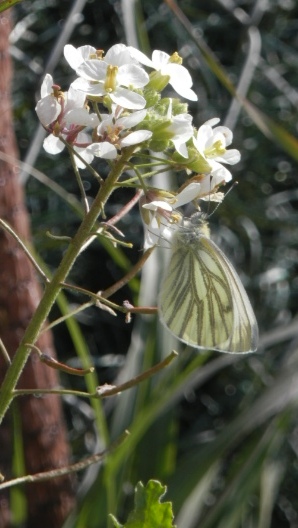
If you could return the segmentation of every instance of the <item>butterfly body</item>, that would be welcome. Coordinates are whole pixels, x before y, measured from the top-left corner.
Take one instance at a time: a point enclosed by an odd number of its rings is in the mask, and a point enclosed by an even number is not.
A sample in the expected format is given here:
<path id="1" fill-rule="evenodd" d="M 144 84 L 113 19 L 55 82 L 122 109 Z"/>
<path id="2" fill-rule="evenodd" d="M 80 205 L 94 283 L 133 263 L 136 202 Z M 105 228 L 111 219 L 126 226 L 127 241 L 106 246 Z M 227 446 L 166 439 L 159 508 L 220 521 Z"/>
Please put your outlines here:
<path id="1" fill-rule="evenodd" d="M 209 237 L 209 229 L 207 223 L 201 219 L 195 224 L 191 221 L 177 230 L 173 236 L 170 261 L 163 280 L 158 304 L 161 321 L 179 340 L 193 347 L 205 349 L 212 349 L 223 352 L 242 353 L 255 351 L 257 347 L 258 337 L 258 328 L 254 313 L 247 295 L 238 275 L 231 263 L 220 249 Z"/>

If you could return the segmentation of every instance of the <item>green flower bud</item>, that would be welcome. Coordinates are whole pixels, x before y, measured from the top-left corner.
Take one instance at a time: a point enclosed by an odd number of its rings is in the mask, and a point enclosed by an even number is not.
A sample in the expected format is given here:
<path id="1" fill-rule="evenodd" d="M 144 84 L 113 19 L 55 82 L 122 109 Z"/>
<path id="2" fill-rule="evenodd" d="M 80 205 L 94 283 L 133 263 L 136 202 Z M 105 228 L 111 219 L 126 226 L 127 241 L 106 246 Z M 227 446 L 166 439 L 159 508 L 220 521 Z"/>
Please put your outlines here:
<path id="1" fill-rule="evenodd" d="M 158 71 L 154 71 L 150 73 L 149 78 L 150 79 L 148 84 L 146 86 L 158 92 L 161 92 L 168 84 L 170 79 L 170 75 L 163 75 L 159 72 Z"/>
<path id="2" fill-rule="evenodd" d="M 186 159 L 181 156 L 175 151 L 172 156 L 172 160 L 182 169 L 188 169 L 193 172 L 206 174 L 210 173 L 212 169 L 208 163 L 198 152 L 192 145 L 188 147 L 188 151 L 189 157 Z"/>
<path id="3" fill-rule="evenodd" d="M 159 104 L 160 98 L 160 93 L 155 90 L 151 88 L 148 88 L 148 84 L 144 89 L 143 94 L 141 94 L 146 100 L 146 108 L 150 108 L 154 107 Z"/>

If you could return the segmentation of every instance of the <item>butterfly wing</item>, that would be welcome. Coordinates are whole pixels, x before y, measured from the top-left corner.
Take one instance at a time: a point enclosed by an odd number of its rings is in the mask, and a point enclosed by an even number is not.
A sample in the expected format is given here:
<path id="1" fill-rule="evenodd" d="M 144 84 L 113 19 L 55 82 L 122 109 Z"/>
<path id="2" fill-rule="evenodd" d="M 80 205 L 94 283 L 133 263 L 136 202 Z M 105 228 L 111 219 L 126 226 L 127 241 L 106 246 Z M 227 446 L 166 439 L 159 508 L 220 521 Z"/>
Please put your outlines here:
<path id="1" fill-rule="evenodd" d="M 224 352 L 232 352 L 236 353 L 251 352 L 257 348 L 258 330 L 254 313 L 247 295 L 241 282 L 234 268 L 221 250 L 207 236 L 199 235 L 192 237 L 191 242 L 178 232 L 174 238 L 169 266 L 165 274 L 159 298 L 159 310 L 161 321 L 177 338 L 187 344 L 197 348 L 212 349 Z"/>

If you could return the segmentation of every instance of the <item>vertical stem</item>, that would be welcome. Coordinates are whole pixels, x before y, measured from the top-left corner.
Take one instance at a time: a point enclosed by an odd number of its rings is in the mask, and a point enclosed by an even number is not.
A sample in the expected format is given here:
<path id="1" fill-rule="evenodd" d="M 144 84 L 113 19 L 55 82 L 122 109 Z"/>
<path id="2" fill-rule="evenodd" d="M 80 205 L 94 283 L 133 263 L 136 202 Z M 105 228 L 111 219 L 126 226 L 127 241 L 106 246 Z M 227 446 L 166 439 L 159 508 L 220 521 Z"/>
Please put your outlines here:
<path id="1" fill-rule="evenodd" d="M 93 227 L 107 200 L 114 188 L 115 184 L 125 167 L 127 162 L 134 152 L 134 146 L 126 149 L 120 158 L 115 163 L 108 177 L 103 184 L 96 197 L 88 213 L 84 218 L 76 234 L 72 240 L 57 270 L 50 283 L 46 284 L 44 294 L 28 327 L 9 367 L 1 388 L 0 409 L 0 424 L 13 398 L 12 393 L 17 383 L 31 351 L 31 347 L 26 346 L 26 343 L 33 344 L 35 343 L 54 302 L 61 289 L 61 283 L 65 281 L 79 253 L 82 246 Z"/>

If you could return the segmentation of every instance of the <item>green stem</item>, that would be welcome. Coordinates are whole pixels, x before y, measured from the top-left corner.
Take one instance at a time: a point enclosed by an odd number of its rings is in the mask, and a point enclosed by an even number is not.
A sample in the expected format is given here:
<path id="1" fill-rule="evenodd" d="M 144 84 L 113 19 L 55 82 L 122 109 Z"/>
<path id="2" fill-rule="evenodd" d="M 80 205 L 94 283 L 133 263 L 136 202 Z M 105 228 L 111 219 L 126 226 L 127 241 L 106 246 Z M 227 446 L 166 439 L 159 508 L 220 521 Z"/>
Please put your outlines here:
<path id="1" fill-rule="evenodd" d="M 84 218 L 76 234 L 70 243 L 58 268 L 50 283 L 46 284 L 43 296 L 16 352 L 13 358 L 1 388 L 0 409 L 0 424 L 5 415 L 13 398 L 13 392 L 24 368 L 31 351 L 31 345 L 35 343 L 49 313 L 62 287 L 61 285 L 65 280 L 69 273 L 79 253 L 82 246 L 89 235 L 98 217 L 103 211 L 103 207 L 114 188 L 115 184 L 125 168 L 128 160 L 133 154 L 134 148 L 132 147 L 126 149 L 122 155 L 115 163 L 109 175 L 100 189 L 88 213 Z"/>

